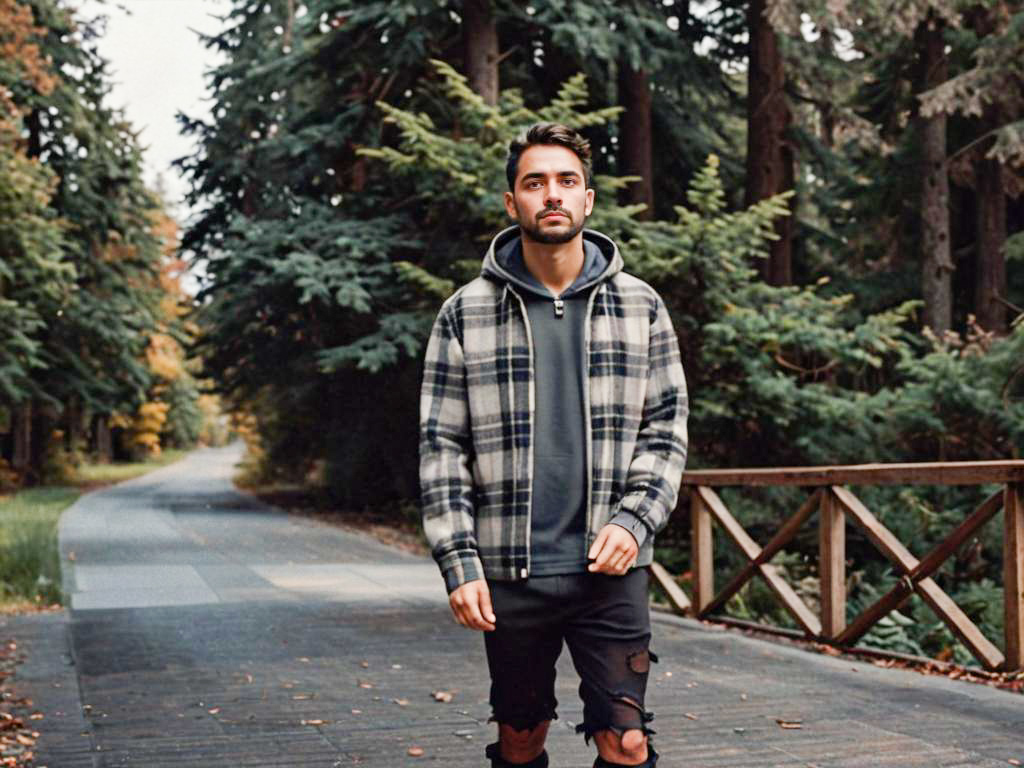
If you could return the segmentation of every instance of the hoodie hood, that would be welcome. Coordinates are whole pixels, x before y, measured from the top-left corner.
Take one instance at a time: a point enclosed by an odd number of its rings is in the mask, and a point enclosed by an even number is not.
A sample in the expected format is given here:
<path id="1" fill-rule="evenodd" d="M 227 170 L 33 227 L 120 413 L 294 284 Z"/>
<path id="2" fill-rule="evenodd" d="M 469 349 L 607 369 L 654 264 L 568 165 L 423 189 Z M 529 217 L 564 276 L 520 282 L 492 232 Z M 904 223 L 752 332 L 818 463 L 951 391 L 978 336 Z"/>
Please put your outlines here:
<path id="1" fill-rule="evenodd" d="M 510 260 L 515 256 L 521 235 L 519 225 L 514 225 L 498 233 L 493 239 L 483 259 L 481 275 L 500 284 L 508 284 L 535 293 L 543 291 L 542 295 L 551 296 L 538 282 L 528 283 L 522 279 L 511 265 Z M 616 245 L 610 238 L 594 230 L 584 229 L 583 236 L 586 255 L 582 282 L 573 285 L 566 293 L 573 293 L 610 278 L 622 270 L 624 263 Z"/>

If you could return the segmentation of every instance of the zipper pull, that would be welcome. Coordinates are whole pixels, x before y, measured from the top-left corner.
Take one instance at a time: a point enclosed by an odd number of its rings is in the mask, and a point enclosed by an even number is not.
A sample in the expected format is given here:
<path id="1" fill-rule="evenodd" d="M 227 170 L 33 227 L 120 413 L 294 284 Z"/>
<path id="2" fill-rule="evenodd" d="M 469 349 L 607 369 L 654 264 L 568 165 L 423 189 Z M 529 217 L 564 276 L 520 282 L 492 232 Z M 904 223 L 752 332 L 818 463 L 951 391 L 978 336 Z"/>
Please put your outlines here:
<path id="1" fill-rule="evenodd" d="M 554 315 L 559 318 L 564 316 L 564 302 L 561 298 L 557 298 L 553 300 L 554 310 Z"/>

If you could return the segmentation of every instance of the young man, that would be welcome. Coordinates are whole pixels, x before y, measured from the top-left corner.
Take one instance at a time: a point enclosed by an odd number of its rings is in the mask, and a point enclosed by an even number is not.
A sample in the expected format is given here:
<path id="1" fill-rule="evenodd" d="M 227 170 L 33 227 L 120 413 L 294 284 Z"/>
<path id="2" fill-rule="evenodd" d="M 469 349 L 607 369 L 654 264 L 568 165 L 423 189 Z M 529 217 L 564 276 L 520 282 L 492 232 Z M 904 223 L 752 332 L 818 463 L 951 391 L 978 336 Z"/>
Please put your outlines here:
<path id="1" fill-rule="evenodd" d="M 480 277 L 458 290 L 440 309 L 426 351 L 421 401 L 421 487 L 425 531 L 445 579 L 454 616 L 462 626 L 483 631 L 492 683 L 490 699 L 500 738 L 486 749 L 492 765 L 546 768 L 545 736 L 555 713 L 555 663 L 565 641 L 581 679 L 584 721 L 577 729 L 595 740 L 599 753 L 595 767 L 654 766 L 658 757 L 647 741 L 651 718 L 643 703 L 651 655 L 646 569 L 652 558 L 653 538 L 674 507 L 687 449 L 687 392 L 677 342 L 666 307 L 652 288 L 626 273 L 615 243 L 583 226 L 594 205 L 588 141 L 571 129 L 558 124 L 537 124 L 509 147 L 505 209 L 517 224 L 496 235 L 485 257 Z"/>

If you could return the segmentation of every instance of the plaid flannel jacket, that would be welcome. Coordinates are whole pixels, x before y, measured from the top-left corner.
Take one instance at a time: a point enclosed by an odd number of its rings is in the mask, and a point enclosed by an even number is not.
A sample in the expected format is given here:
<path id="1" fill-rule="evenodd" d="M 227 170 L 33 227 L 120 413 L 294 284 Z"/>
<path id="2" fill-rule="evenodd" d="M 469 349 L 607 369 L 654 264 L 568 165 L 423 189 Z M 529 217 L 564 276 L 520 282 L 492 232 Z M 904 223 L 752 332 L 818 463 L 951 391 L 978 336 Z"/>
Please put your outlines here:
<path id="1" fill-rule="evenodd" d="M 529 576 L 534 376 L 531 338 L 525 305 L 494 256 L 495 244 L 519 233 L 515 226 L 498 234 L 485 257 L 481 276 L 461 288 L 444 303 L 434 323 L 425 355 L 420 407 L 420 473 L 424 529 L 449 591 L 473 579 L 517 580 Z M 688 398 L 676 335 L 664 302 L 648 284 L 621 271 L 623 262 L 612 240 L 587 229 L 583 235 L 600 245 L 610 263 L 589 298 L 585 334 L 587 384 L 584 388 L 588 470 L 586 547 L 608 521 L 628 528 L 639 542 L 638 567 L 652 562 L 653 535 L 664 526 L 675 504 L 687 450 Z"/>

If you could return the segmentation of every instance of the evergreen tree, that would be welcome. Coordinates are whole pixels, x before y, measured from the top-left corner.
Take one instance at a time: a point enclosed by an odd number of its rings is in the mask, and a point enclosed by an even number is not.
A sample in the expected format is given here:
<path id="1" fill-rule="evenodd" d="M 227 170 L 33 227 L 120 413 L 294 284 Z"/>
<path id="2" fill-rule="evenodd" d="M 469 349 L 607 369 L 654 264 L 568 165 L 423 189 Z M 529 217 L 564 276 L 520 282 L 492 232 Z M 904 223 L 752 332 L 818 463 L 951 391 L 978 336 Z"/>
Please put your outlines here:
<path id="1" fill-rule="evenodd" d="M 5 329 L 0 338 L 0 405 L 9 421 L 13 411 L 40 394 L 33 377 L 47 365 L 41 337 L 48 321 L 60 311 L 75 271 L 64 257 L 64 235 L 60 220 L 49 205 L 56 183 L 52 172 L 37 160 L 28 156 L 28 144 L 22 137 L 28 94 L 44 97 L 54 91 L 55 77 L 40 51 L 38 39 L 42 32 L 33 22 L 31 7 L 17 0 L 4 0 L 0 5 L 0 43 L 6 53 L 0 61 L 0 325 Z M 23 452 L 16 463 L 23 464 L 28 458 Z"/>
<path id="2" fill-rule="evenodd" d="M 5 341 L 0 390 L 3 405 L 12 411 L 10 457 L 29 477 L 39 477 L 53 444 L 54 430 L 57 426 L 72 444 L 84 436 L 83 423 L 90 414 L 102 419 L 119 409 L 134 410 L 150 381 L 143 357 L 160 294 L 155 283 L 160 252 L 149 230 L 148 214 L 154 205 L 141 180 L 141 151 L 127 121 L 107 105 L 109 75 L 96 47 L 100 20 L 77 19 L 70 8 L 57 0 L 5 1 L 2 33 L 19 56 L 3 60 L 0 72 L 4 87 L 6 114 L 0 148 L 4 215 L 0 298 L 15 331 Z"/>
<path id="3" fill-rule="evenodd" d="M 1007 235 L 1007 192 L 1024 189 L 1024 29 L 1024 10 L 1011 3 L 999 2 L 988 5 L 970 6 L 964 13 L 963 24 L 956 32 L 957 47 L 970 57 L 973 65 L 921 96 L 923 116 L 936 118 L 959 114 L 968 118 L 970 133 L 965 145 L 953 150 L 947 161 L 964 185 L 973 190 L 976 200 L 976 235 L 973 246 L 973 258 L 966 261 L 974 272 L 972 306 L 981 326 L 1002 333 L 1007 332 L 1007 279 L 1005 254 Z"/>

